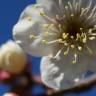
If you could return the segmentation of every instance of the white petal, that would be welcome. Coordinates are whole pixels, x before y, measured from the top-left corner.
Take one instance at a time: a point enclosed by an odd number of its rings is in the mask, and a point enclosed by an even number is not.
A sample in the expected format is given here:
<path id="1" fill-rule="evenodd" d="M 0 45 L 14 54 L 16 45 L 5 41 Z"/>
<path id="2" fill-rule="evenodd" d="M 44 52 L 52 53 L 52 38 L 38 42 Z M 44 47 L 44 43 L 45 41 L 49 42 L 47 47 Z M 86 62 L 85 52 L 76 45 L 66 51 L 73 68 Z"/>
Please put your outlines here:
<path id="1" fill-rule="evenodd" d="M 88 40 L 87 43 L 86 53 L 88 54 L 90 59 L 89 59 L 88 63 L 89 61 L 89 67 L 90 71 L 96 72 L 96 43 L 95 45 L 96 41 L 96 40 L 91 40 L 93 41 Z"/>
<path id="2" fill-rule="evenodd" d="M 40 6 L 38 7 L 34 7 L 33 5 L 29 5 L 23 12 L 21 15 L 20 19 L 16 25 L 14 26 L 13 31 L 13 36 L 17 43 L 18 41 L 19 43 L 24 50 L 28 53 L 35 56 L 44 56 L 52 53 L 53 51 L 51 50 L 53 50 L 51 46 L 47 46 L 43 44 L 42 43 L 41 41 L 46 38 L 44 38 L 44 37 L 40 35 L 44 33 L 42 32 L 46 32 L 47 31 L 43 28 L 43 24 L 46 23 L 44 24 L 49 23 L 45 21 L 44 18 L 43 19 L 41 15 L 40 17 L 40 10 L 44 10 L 42 9 L 46 10 L 44 8 Z M 38 38 L 34 39 L 30 39 L 31 34 L 32 35 L 38 36 Z M 32 21 L 31 19 L 32 17 Z"/>
<path id="3" fill-rule="evenodd" d="M 83 55 L 81 54 L 78 61 L 77 60 L 77 64 L 72 64 L 72 62 L 73 58 L 74 58 L 72 54 L 68 54 L 68 56 L 61 56 L 60 59 L 54 59 L 47 57 L 43 57 L 41 63 L 41 76 L 43 81 L 46 85 L 50 87 L 58 90 L 62 89 L 66 89 L 71 88 L 75 86 L 78 86 L 80 81 L 80 80 L 84 79 L 84 74 L 85 72 L 90 70 L 89 66 L 90 62 L 89 64 L 90 57 L 88 57 L 88 54 Z"/>
<path id="4" fill-rule="evenodd" d="M 37 4 L 43 4 L 41 5 L 46 6 L 50 13 L 51 12 L 53 15 L 54 16 L 58 14 L 61 15 L 61 11 L 64 9 L 61 10 L 61 8 L 60 10 L 61 6 L 62 5 L 63 7 L 67 4 L 68 0 L 62 0 L 62 4 L 61 4 L 60 6 L 59 4 L 59 0 L 37 0 Z"/>

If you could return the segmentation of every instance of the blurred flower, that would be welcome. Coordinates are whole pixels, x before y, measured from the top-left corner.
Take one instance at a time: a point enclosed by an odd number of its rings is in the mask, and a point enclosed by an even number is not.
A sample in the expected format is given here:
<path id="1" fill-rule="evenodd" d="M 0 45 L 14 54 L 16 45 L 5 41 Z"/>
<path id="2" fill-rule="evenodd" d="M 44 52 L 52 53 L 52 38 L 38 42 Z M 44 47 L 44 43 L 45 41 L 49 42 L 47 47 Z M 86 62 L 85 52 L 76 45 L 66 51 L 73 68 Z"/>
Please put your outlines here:
<path id="1" fill-rule="evenodd" d="M 9 40 L 9 41 L 1 46 L 0 51 L 0 68 L 3 70 L 5 70 L 13 74 L 18 74 L 19 73 L 24 69 L 27 62 L 27 58 L 23 50 L 22 48 L 21 50 L 21 47 L 13 41 L 11 40 Z"/>
<path id="2" fill-rule="evenodd" d="M 2 96 L 20 96 L 14 93 L 6 93 Z"/>
<path id="3" fill-rule="evenodd" d="M 95 1 L 89 0 L 38 0 L 37 4 L 35 5 L 30 5 L 23 11 L 17 24 L 14 26 L 13 31 L 13 36 L 17 43 L 28 53 L 35 56 L 46 56 L 42 58 L 41 65 L 41 74 L 43 82 L 50 87 L 56 89 L 66 89 L 71 88 L 80 84 L 79 81 L 84 78 L 84 73 L 89 70 L 92 71 L 96 71 L 96 64 L 95 66 L 96 58 L 95 59 L 96 52 L 96 48 L 94 44 L 95 44 L 96 40 L 96 7 L 94 4 Z M 85 82 L 86 84 L 86 79 L 83 83 Z"/>
<path id="4" fill-rule="evenodd" d="M 1 70 L 0 73 L 0 80 L 2 81 L 10 78 L 11 76 L 8 72 Z"/>

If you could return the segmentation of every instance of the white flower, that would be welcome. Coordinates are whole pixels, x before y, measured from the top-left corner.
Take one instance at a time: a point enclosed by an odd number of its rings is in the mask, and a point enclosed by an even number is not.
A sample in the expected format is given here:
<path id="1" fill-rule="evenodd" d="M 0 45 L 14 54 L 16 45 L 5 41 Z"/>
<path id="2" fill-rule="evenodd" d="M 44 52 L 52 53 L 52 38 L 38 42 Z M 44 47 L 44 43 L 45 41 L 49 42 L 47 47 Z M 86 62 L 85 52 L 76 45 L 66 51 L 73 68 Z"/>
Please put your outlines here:
<path id="1" fill-rule="evenodd" d="M 2 96 L 19 96 L 14 93 L 6 93 Z"/>
<path id="2" fill-rule="evenodd" d="M 27 62 L 27 58 L 24 52 L 20 46 L 13 41 L 11 40 L 7 41 L 6 43 L 1 46 L 0 51 L 0 68 L 9 72 L 13 74 L 15 73 L 16 74 L 20 73 L 24 68 L 25 67 Z"/>
<path id="3" fill-rule="evenodd" d="M 84 79 L 86 84 L 86 80 L 84 78 L 84 73 L 87 71 L 91 71 L 95 72 L 96 70 L 96 44 L 95 46 L 96 40 L 96 11 L 95 0 L 92 3 L 92 0 L 38 0 L 36 5 L 30 5 L 23 11 L 17 24 L 14 26 L 13 31 L 13 35 L 16 42 L 20 44 L 23 49 L 28 53 L 35 56 L 44 56 L 41 61 L 41 76 L 44 83 L 50 87 L 56 89 L 66 89 L 79 85 L 81 80 Z"/>

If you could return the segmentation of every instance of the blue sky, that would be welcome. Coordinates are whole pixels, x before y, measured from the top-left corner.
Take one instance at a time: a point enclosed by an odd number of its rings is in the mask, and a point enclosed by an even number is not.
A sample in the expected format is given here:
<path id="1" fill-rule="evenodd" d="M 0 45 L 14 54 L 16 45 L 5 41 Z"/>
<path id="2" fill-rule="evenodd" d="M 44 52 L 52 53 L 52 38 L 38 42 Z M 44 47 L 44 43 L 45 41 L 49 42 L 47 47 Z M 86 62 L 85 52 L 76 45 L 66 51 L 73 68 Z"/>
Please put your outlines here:
<path id="1" fill-rule="evenodd" d="M 1 44 L 12 38 L 12 28 L 13 26 L 17 21 L 19 17 L 21 12 L 23 11 L 26 6 L 32 3 L 35 3 L 35 0 L 0 0 L 0 44 Z M 96 86 L 93 86 L 90 90 L 82 92 L 81 92 L 77 94 L 74 93 L 73 95 L 71 94 L 67 95 L 70 96 L 95 96 L 96 94 Z M 37 58 L 33 57 L 32 60 L 33 64 L 34 62 L 35 64 L 33 68 L 33 70 L 35 74 L 39 74 L 40 73 L 39 66 L 40 58 Z M 1 94 L 10 89 L 10 86 L 6 85 L 8 86 L 2 85 L 0 83 L 0 96 L 2 96 Z"/>

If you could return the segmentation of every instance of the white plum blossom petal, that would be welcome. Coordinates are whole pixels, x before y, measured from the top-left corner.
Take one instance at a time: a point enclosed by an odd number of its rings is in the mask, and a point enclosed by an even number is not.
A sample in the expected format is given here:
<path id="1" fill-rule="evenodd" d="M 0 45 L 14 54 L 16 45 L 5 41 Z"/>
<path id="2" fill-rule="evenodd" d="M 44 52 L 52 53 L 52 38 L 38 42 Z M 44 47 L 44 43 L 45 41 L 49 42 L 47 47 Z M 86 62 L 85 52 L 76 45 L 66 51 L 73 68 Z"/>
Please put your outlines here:
<path id="1" fill-rule="evenodd" d="M 22 72 L 22 71 L 25 67 L 27 62 L 27 58 L 25 53 L 21 47 L 13 41 L 11 40 L 9 40 L 9 41 L 2 45 L 0 49 L 0 67 L 1 69 L 9 72 L 13 74 L 17 74 L 21 72 Z"/>
<path id="2" fill-rule="evenodd" d="M 19 20 L 13 29 L 13 36 L 14 38 L 26 52 L 34 56 L 44 56 L 41 61 L 41 76 L 44 83 L 51 88 L 60 90 L 61 89 L 68 89 L 83 83 L 87 83 L 85 78 L 84 80 L 84 72 L 85 74 L 87 70 L 88 71 L 96 72 L 96 65 L 95 61 L 96 55 L 96 26 L 96 0 L 37 0 L 37 4 L 33 5 L 29 5 L 22 13 Z M 87 79 L 90 80 L 88 77 Z"/>
<path id="3" fill-rule="evenodd" d="M 46 46 L 43 44 L 42 44 L 46 37 L 42 36 L 45 34 L 46 36 L 47 31 L 43 26 L 47 24 L 47 23 L 42 17 L 41 15 L 40 17 L 40 12 L 42 12 L 42 10 L 46 10 L 41 6 L 37 6 L 36 8 L 35 4 L 33 7 L 33 5 L 29 5 L 22 13 L 20 17 L 20 19 L 16 25 L 15 25 L 13 29 L 13 34 L 15 40 L 17 40 L 15 41 L 21 45 L 21 46 L 26 52 L 35 56 L 42 56 L 46 55 L 45 56 L 52 53 L 53 51 L 53 46 Z M 51 39 L 50 38 L 52 39 L 55 37 L 53 35 L 53 38 L 51 37 L 47 37 L 47 39 Z M 38 49 L 39 47 L 39 51 Z"/>
<path id="4" fill-rule="evenodd" d="M 93 70 L 93 67 L 95 67 L 94 70 L 95 68 L 94 72 L 96 72 L 96 66 L 95 64 L 94 66 L 95 62 L 93 64 L 93 61 L 95 61 L 95 58 L 90 58 L 90 56 L 89 56 L 86 54 L 85 54 L 81 56 L 80 57 L 80 61 L 78 61 L 78 64 L 71 64 L 70 60 L 71 62 L 73 58 L 73 56 L 71 52 L 70 55 L 67 56 L 63 58 L 62 57 L 63 54 L 58 57 L 54 59 L 55 58 L 51 58 L 47 56 L 42 58 L 41 63 L 41 73 L 42 81 L 48 86 L 54 89 L 58 90 L 73 88 L 71 87 L 78 86 L 78 85 L 83 83 L 79 82 L 84 79 L 84 74 L 88 71 L 94 71 L 90 68 L 91 66 Z M 85 61 L 85 57 L 87 58 Z M 83 82 L 84 84 L 84 81 Z M 85 82 L 86 84 L 86 81 Z"/>

